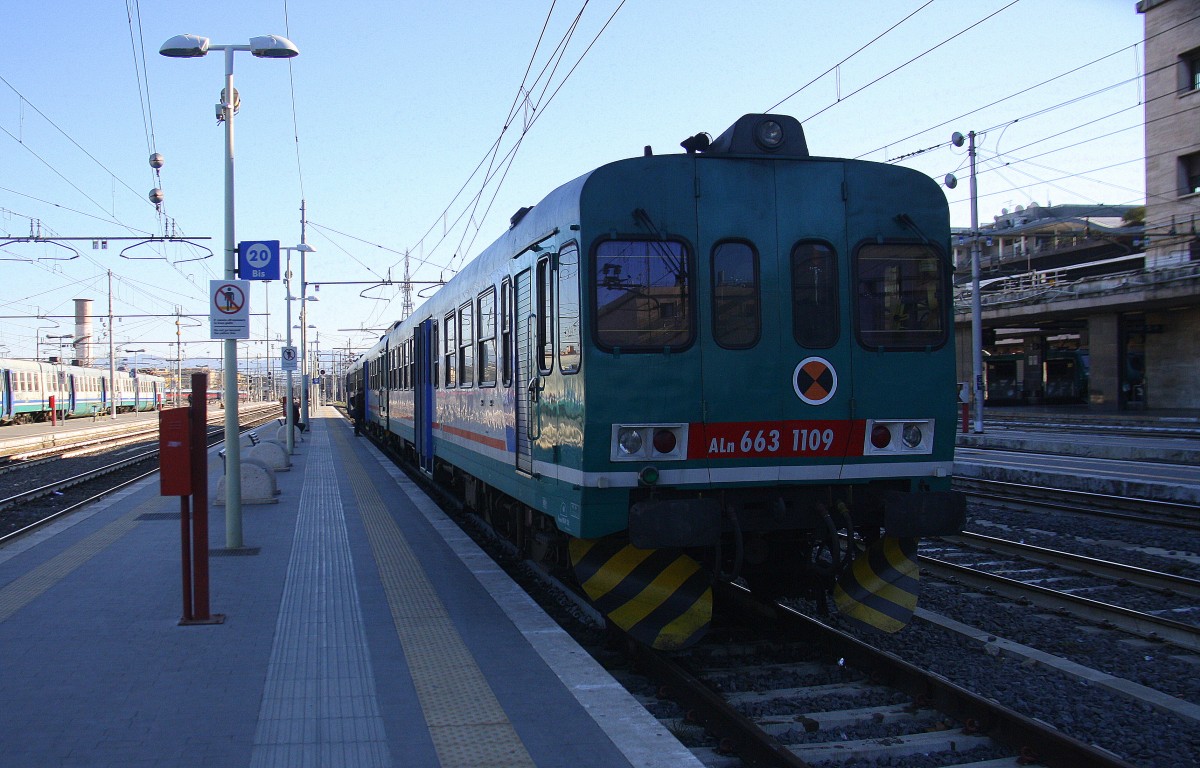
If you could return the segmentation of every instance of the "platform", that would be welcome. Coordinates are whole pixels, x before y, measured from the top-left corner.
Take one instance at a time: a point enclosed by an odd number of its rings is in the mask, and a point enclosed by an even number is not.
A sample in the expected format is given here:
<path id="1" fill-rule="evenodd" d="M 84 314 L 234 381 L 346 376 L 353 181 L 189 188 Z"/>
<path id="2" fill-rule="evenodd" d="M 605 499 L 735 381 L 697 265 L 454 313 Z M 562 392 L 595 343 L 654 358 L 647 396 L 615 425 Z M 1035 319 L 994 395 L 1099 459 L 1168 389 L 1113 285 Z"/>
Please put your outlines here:
<path id="1" fill-rule="evenodd" d="M 159 496 L 156 477 L 140 483 L 68 519 L 0 550 L 0 712 L 0 753 L 4 766 L 527 766 L 575 768 L 586 766 L 699 766 L 700 762 L 551 620 L 400 472 L 353 432 L 332 408 L 319 409 L 294 458 L 294 471 L 279 474 L 280 504 L 243 506 L 244 551 L 214 550 L 211 562 L 212 611 L 227 617 L 218 625 L 182 626 L 178 499 Z M 212 510 L 210 546 L 220 548 L 226 540 L 223 512 Z M 209 488 L 215 488 L 221 462 L 213 459 Z"/>
<path id="2" fill-rule="evenodd" d="M 984 433 L 957 433 L 954 474 L 959 477 L 995 480 L 1188 504 L 1200 504 L 1200 419 L 1191 412 L 1139 412 L 1116 414 L 1097 414 L 1066 407 L 1058 409 L 1042 408 L 985 410 Z"/>

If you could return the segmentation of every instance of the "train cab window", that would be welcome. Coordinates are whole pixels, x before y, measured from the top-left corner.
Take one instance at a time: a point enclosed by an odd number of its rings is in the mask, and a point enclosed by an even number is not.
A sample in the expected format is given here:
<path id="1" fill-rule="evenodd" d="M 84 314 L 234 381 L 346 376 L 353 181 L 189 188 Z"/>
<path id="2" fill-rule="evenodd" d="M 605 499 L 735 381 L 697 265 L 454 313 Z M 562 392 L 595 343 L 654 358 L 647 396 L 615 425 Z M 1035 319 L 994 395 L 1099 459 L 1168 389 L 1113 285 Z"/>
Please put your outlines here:
<path id="1" fill-rule="evenodd" d="M 947 288 L 941 255 L 930 246 L 917 244 L 885 244 L 866 244 L 859 249 L 856 260 L 858 334 L 860 341 L 867 348 L 911 349 L 941 346 L 947 339 L 946 315 L 947 301 Z"/>
<path id="2" fill-rule="evenodd" d="M 713 336 L 718 345 L 732 349 L 743 349 L 755 346 L 760 336 L 761 322 L 758 254 L 750 244 L 738 241 L 718 243 L 712 252 L 712 290 Z"/>
<path id="3" fill-rule="evenodd" d="M 495 288 L 489 288 L 478 296 L 478 318 L 479 322 L 478 335 L 478 364 L 480 385 L 495 387 L 497 379 L 496 343 L 496 313 Z"/>
<path id="4" fill-rule="evenodd" d="M 688 347 L 693 341 L 693 298 L 691 294 L 691 269 L 689 252 L 681 242 L 660 240 L 647 241 L 608 240 L 598 243 L 594 255 L 593 269 L 596 339 L 601 347 L 615 350 L 657 352 Z"/>
<path id="5" fill-rule="evenodd" d="M 512 354 L 513 303 L 512 283 L 510 278 L 504 278 L 501 285 L 500 334 L 500 359 L 501 381 L 504 387 L 512 386 Z"/>
<path id="6" fill-rule="evenodd" d="M 828 348 L 835 344 L 840 334 L 839 322 L 838 279 L 836 255 L 832 248 L 821 242 L 802 242 L 794 246 L 791 257 L 792 301 L 792 324 L 795 341 L 802 347 L 813 348 Z"/>
<path id="7" fill-rule="evenodd" d="M 459 361 L 459 387 L 472 387 L 474 383 L 474 316 L 473 302 L 468 302 L 459 308 L 458 312 L 459 328 Z"/>
<path id="8" fill-rule="evenodd" d="M 457 368 L 456 313 L 452 312 L 445 317 L 443 336 L 443 346 L 445 385 L 448 389 L 456 386 Z"/>
<path id="9" fill-rule="evenodd" d="M 558 290 L 559 366 L 562 373 L 566 374 L 578 372 L 580 366 L 581 346 L 579 282 L 579 262 L 577 245 L 572 243 L 561 249 L 558 258 Z"/>
<path id="10" fill-rule="evenodd" d="M 553 365 L 553 343 L 552 285 L 551 266 L 549 258 L 543 257 L 537 262 L 537 329 L 536 327 L 539 373 L 549 374 Z"/>

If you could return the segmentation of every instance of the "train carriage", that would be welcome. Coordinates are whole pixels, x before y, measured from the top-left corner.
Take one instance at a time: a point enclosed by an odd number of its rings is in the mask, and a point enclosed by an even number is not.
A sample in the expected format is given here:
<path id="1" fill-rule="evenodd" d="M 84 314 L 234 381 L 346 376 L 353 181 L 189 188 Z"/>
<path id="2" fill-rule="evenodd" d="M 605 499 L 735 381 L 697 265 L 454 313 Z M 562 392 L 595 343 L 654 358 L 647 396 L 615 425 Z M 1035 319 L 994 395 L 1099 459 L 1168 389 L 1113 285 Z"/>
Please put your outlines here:
<path id="1" fill-rule="evenodd" d="M 916 598 L 915 538 L 961 528 L 964 500 L 950 490 L 956 397 L 950 314 L 949 222 L 945 196 L 933 181 L 911 170 L 861 161 L 810 157 L 799 122 L 786 116 L 748 115 L 701 152 L 627 159 L 603 166 L 555 190 L 541 203 L 514 216 L 508 231 L 360 358 L 348 391 L 364 392 L 371 431 L 394 444 L 537 558 L 570 562 L 583 588 L 609 618 L 650 645 L 676 647 L 694 641 L 709 623 L 710 579 L 743 577 L 755 588 L 820 598 L 833 591 L 838 607 L 859 621 L 894 632 L 910 617 Z"/>
<path id="2" fill-rule="evenodd" d="M 110 411 L 113 387 L 107 370 L 39 361 L 0 359 L 0 423 L 18 423 L 49 420 L 52 412 L 56 418 L 92 416 Z M 117 371 L 115 375 L 116 385 L 116 405 L 119 412 L 156 410 L 162 406 L 166 383 L 161 377 L 142 374 L 135 379 L 128 371 Z"/>

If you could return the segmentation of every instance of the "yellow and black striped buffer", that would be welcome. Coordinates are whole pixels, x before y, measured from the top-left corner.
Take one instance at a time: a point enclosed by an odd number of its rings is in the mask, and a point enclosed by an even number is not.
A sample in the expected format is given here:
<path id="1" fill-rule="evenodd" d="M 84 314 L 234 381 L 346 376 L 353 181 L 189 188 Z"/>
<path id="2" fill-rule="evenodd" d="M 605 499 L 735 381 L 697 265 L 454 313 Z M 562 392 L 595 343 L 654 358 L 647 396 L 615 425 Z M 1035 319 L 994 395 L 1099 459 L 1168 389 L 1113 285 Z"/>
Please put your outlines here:
<path id="1" fill-rule="evenodd" d="M 591 540 L 571 539 L 570 556 L 578 581 L 595 607 L 617 626 L 645 645 L 662 650 L 683 648 L 699 640 L 710 626 L 712 613 L 712 594 L 709 576 L 692 557 L 670 550 L 659 549 L 649 550 L 636 548 L 622 541 L 603 539 Z"/>
<path id="2" fill-rule="evenodd" d="M 855 559 L 850 568 L 839 580 L 834 589 L 834 599 L 839 612 L 857 624 L 891 633 L 898 631 L 908 624 L 916 607 L 920 589 L 919 570 L 916 560 L 918 538 L 885 538 L 873 545 Z"/>

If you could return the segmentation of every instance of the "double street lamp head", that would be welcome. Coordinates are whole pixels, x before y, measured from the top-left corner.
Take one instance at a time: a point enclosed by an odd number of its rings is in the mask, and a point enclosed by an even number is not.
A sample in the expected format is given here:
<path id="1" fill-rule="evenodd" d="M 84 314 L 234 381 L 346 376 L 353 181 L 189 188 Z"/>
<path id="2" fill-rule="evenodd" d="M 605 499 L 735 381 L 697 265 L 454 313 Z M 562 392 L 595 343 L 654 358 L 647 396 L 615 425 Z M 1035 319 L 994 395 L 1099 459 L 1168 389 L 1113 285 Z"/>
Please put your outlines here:
<path id="1" fill-rule="evenodd" d="M 248 45 L 240 46 L 211 45 L 209 38 L 191 34 L 182 34 L 170 38 L 160 48 L 160 54 L 168 57 L 181 58 L 204 57 L 210 50 L 249 50 L 255 57 L 266 58 L 291 58 L 300 54 L 295 44 L 286 38 L 278 35 L 267 35 L 252 37 Z"/>

